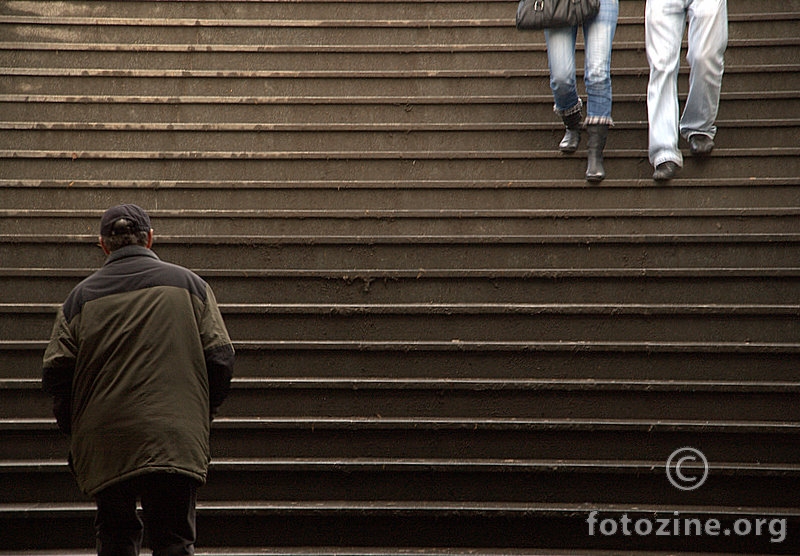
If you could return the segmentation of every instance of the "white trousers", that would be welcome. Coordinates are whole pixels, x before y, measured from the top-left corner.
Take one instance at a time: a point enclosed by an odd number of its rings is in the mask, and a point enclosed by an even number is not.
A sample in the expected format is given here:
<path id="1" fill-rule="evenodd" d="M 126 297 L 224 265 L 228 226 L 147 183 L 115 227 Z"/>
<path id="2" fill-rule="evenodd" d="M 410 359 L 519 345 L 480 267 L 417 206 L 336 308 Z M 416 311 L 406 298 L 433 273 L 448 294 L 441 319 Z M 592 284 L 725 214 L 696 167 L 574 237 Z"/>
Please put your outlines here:
<path id="1" fill-rule="evenodd" d="M 649 129 L 649 160 L 654 167 L 669 160 L 683 166 L 683 158 L 678 146 L 679 134 L 687 139 L 693 134 L 702 134 L 713 138 L 716 133 L 715 121 L 717 116 L 728 36 L 727 0 L 646 0 L 645 31 L 646 51 L 650 69 L 647 98 Z M 679 120 L 678 79 L 682 38 L 688 20 L 688 49 L 687 60 L 690 66 L 689 91 L 683 113 Z"/>

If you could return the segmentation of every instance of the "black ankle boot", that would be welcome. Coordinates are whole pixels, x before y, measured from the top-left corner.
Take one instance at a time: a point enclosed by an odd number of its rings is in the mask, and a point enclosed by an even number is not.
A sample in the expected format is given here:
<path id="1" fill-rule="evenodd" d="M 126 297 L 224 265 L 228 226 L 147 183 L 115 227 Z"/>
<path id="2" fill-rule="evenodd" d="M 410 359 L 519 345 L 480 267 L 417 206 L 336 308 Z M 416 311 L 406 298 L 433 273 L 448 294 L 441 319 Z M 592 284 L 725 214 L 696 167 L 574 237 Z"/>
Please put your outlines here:
<path id="1" fill-rule="evenodd" d="M 582 115 L 580 111 L 579 111 L 569 115 L 562 115 L 562 119 L 566 127 L 565 135 L 559 144 L 560 151 L 566 153 L 574 153 L 577 149 L 580 141 L 581 131 L 581 123 Z"/>
<path id="2" fill-rule="evenodd" d="M 609 126 L 606 124 L 591 124 L 587 126 L 588 137 L 587 152 L 588 157 L 586 175 L 586 180 L 592 182 L 601 182 L 605 177 L 605 170 L 603 164 L 603 152 L 607 138 Z"/>

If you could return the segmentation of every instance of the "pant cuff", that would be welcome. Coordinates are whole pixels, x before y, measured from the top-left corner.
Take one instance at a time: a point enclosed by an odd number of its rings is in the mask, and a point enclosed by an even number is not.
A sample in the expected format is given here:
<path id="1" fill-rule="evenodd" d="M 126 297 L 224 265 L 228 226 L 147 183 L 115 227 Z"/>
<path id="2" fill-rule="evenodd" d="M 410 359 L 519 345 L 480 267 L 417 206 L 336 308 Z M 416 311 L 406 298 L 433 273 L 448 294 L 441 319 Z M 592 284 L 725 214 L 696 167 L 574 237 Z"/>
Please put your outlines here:
<path id="1" fill-rule="evenodd" d="M 606 125 L 613 126 L 614 124 L 613 119 L 609 116 L 587 116 L 584 122 L 584 126 L 589 125 Z"/>
<path id="2" fill-rule="evenodd" d="M 671 153 L 663 153 L 658 155 L 651 160 L 652 166 L 655 168 L 661 164 L 667 162 L 673 162 L 679 166 L 679 167 L 683 167 L 683 159 L 681 154 L 676 155 Z"/>
<path id="3" fill-rule="evenodd" d="M 680 134 L 682 138 L 688 141 L 692 135 L 703 135 L 708 137 L 713 140 L 716 134 L 716 131 L 710 131 L 688 130 L 681 130 Z"/>
<path id="4" fill-rule="evenodd" d="M 554 104 L 554 112 L 563 118 L 573 115 L 577 113 L 581 113 L 583 104 L 580 98 L 579 98 L 577 103 L 573 106 L 565 110 L 558 109 Z"/>

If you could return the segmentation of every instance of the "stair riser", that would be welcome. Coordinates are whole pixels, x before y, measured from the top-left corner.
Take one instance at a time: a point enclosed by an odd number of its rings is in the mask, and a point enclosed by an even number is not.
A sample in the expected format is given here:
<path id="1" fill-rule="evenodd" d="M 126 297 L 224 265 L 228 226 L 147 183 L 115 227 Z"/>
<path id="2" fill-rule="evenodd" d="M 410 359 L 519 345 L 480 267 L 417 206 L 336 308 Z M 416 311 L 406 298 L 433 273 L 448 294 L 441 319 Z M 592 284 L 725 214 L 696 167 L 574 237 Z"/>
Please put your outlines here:
<path id="1" fill-rule="evenodd" d="M 197 269 L 211 286 L 219 303 L 332 304 L 583 304 L 618 305 L 628 304 L 655 305 L 737 305 L 746 299 L 749 305 L 784 305 L 788 300 L 800 298 L 800 277 L 764 276 L 718 277 L 687 273 L 683 277 L 665 278 L 622 276 L 610 270 L 599 271 L 593 276 L 578 278 L 563 275 L 550 278 L 511 277 L 498 271 L 497 276 L 473 277 L 456 273 L 446 276 L 395 277 L 381 274 L 354 276 L 328 274 L 275 276 L 267 272 L 262 276 L 247 276 L 234 270 L 214 274 Z M 34 270 L 18 276 L 0 276 L 0 303 L 44 303 L 61 304 L 82 278 L 89 275 L 95 269 L 85 269 L 60 276 Z"/>
<path id="2" fill-rule="evenodd" d="M 486 6 L 452 3 L 439 7 L 436 14 L 429 5 L 415 13 L 408 9 L 396 14 L 393 3 L 375 3 L 374 17 L 380 21 L 395 20 L 391 26 L 365 21 L 371 14 L 362 2 L 355 6 L 355 14 L 347 14 L 344 10 L 346 3 L 334 10 L 329 7 L 319 8 L 316 13 L 306 14 L 305 2 L 291 11 L 275 2 L 281 13 L 274 13 L 270 6 L 252 5 L 253 13 L 231 13 L 227 7 L 207 11 L 205 21 L 209 24 L 199 29 L 194 23 L 199 15 L 195 12 L 157 15 L 161 10 L 147 9 L 151 25 L 107 25 L 102 19 L 94 21 L 95 25 L 62 22 L 58 25 L 30 25 L 9 19 L 0 24 L 0 32 L 9 42 L 88 43 L 179 45 L 195 47 L 194 58 L 202 56 L 202 49 L 196 45 L 232 45 L 259 48 L 275 45 L 283 49 L 308 49 L 309 44 L 351 50 L 355 47 L 369 47 L 373 50 L 390 47 L 399 49 L 406 45 L 440 47 L 444 45 L 487 45 L 487 35 L 491 35 L 498 51 L 513 46 L 539 52 L 544 50 L 544 36 L 542 32 L 518 32 L 513 25 L 515 5 L 496 2 Z M 757 9 L 750 4 L 739 8 L 729 5 L 729 35 L 733 46 L 737 40 L 795 36 L 796 20 L 790 16 L 777 18 L 766 28 L 761 20 L 736 14 Z M 643 13 L 634 6 L 628 7 L 622 2 L 615 37 L 616 44 L 644 41 Z M 100 13 L 89 8 L 76 15 L 87 17 L 120 17 L 112 12 Z M 361 22 L 350 27 L 340 27 L 334 22 L 349 19 Z M 786 12 L 791 9 L 785 3 L 773 7 L 772 13 Z M 474 21 L 474 25 L 458 25 L 457 19 Z M 213 25 L 212 19 L 222 20 L 229 25 Z M 581 51 L 585 42 L 579 33 L 578 46 Z M 481 16 L 480 22 L 474 20 L 478 12 Z M 490 19 L 503 19 L 502 25 Z M 406 18 L 419 20 L 406 23 Z M 230 25 L 234 18 L 239 25 Z M 191 19 L 191 24 L 179 19 Z"/>
<path id="3" fill-rule="evenodd" d="M 444 151 L 407 153 L 400 151 L 377 153 L 357 151 L 253 153 L 247 150 L 200 155 L 174 146 L 169 152 L 155 151 L 115 154 L 102 151 L 84 152 L 66 151 L 22 153 L 3 161 L 4 178 L 14 180 L 57 180 L 66 185 L 75 181 L 134 179 L 143 183 L 168 181 L 197 182 L 232 180 L 251 182 L 263 181 L 291 183 L 300 177 L 323 176 L 334 182 L 383 181 L 393 175 L 404 181 L 485 181 L 513 183 L 521 179 L 561 180 L 573 186 L 585 184 L 586 159 L 581 156 L 564 156 L 555 149 L 546 151 L 492 152 L 485 151 L 455 152 Z M 785 148 L 777 155 L 773 152 L 729 152 L 702 159 L 687 156 L 679 179 L 739 180 L 744 175 L 794 181 L 800 173 L 800 159 L 794 151 Z M 646 148 L 644 143 L 639 151 L 608 151 L 605 166 L 608 178 L 643 181 L 642 186 L 657 187 L 652 180 L 653 167 L 646 161 Z"/>
<path id="4" fill-rule="evenodd" d="M 462 547 L 491 546 L 497 549 L 554 546 L 564 549 L 646 550 L 695 551 L 724 551 L 732 553 L 756 553 L 793 554 L 792 545 L 770 543 L 770 536 L 765 525 L 760 536 L 715 535 L 711 536 L 647 536 L 631 535 L 603 536 L 598 529 L 590 536 L 587 521 L 590 510 L 552 515 L 535 512 L 528 513 L 432 512 L 413 513 L 388 511 L 379 513 L 345 512 L 319 512 L 310 509 L 292 512 L 198 512 L 198 548 L 230 545 L 230 539 L 236 539 L 237 545 L 252 546 L 379 546 L 384 538 L 409 539 L 403 547 L 435 546 Z M 93 547 L 93 511 L 87 510 L 81 514 L 51 521 L 52 517 L 6 519 L 2 530 L 15 532 L 13 536 L 3 535 L 0 539 L 9 549 L 68 547 Z M 673 513 L 656 514 L 635 511 L 626 514 L 633 524 L 643 519 L 658 527 L 657 518 L 673 520 Z M 64 542 L 56 544 L 39 534 L 44 526 Z M 598 518 L 615 520 L 620 528 L 621 513 L 603 512 Z M 800 522 L 796 517 L 786 520 L 787 531 L 796 530 Z M 754 524 L 756 519 L 784 519 L 778 516 L 746 515 Z M 724 516 L 726 529 L 732 530 L 736 516 Z M 703 521 L 717 518 L 706 513 L 699 516 Z M 689 520 L 695 515 L 688 511 L 679 516 Z M 35 539 L 36 547 L 29 541 L 20 544 L 20 539 Z"/>
<path id="5" fill-rule="evenodd" d="M 198 492 L 199 504 L 234 500 L 246 503 L 338 501 L 342 500 L 370 502 L 388 500 L 413 504 L 420 501 L 434 501 L 438 503 L 478 502 L 520 504 L 589 504 L 594 505 L 633 504 L 645 506 L 656 500 L 663 504 L 675 506 L 793 507 L 797 476 L 777 477 L 749 476 L 744 472 L 732 477 L 711 472 L 701 489 L 689 493 L 676 489 L 669 481 L 663 468 L 637 474 L 598 470 L 576 471 L 544 470 L 528 472 L 510 469 L 485 472 L 454 471 L 328 470 L 234 470 L 216 469 L 212 466 L 207 484 Z M 86 502 L 92 500 L 80 493 L 71 474 L 64 469 L 54 472 L 0 473 L 0 486 L 11 495 L 4 498 L 4 502 L 21 504 Z"/>
<path id="6" fill-rule="evenodd" d="M 201 10 L 192 4 L 178 3 L 156 4 L 140 1 L 131 1 L 119 8 L 110 2 L 95 2 L 83 0 L 74 0 L 67 6 L 59 9 L 58 14 L 65 17 L 127 17 L 140 18 L 145 12 L 149 19 L 187 19 L 184 25 L 192 29 L 200 15 L 203 19 L 248 20 L 268 19 L 341 21 L 351 19 L 356 21 L 419 20 L 417 24 L 424 28 L 429 28 L 429 22 L 439 20 L 450 23 L 454 20 L 467 20 L 472 24 L 477 19 L 503 19 L 503 27 L 510 27 L 509 31 L 516 33 L 513 28 L 514 3 L 492 0 L 445 3 L 411 1 L 339 3 L 332 3 L 321 0 L 298 3 L 268 2 L 259 3 L 216 1 L 204 1 Z M 794 0 L 758 0 L 745 4 L 732 4 L 728 9 L 732 20 L 741 21 L 743 14 L 760 13 L 767 19 L 771 15 L 790 11 L 796 7 Z M 53 11 L 45 7 L 45 2 L 40 5 L 33 3 L 22 10 L 7 9 L 2 12 L 7 15 L 53 17 Z M 641 2 L 625 1 L 620 3 L 620 17 L 637 19 L 640 25 L 642 20 Z M 538 31 L 529 34 L 542 36 Z"/>
<path id="7" fill-rule="evenodd" d="M 339 315 L 335 308 L 326 311 L 330 314 L 283 314 L 256 310 L 249 314 L 222 312 L 231 338 L 237 341 L 352 341 L 451 342 L 627 342 L 740 343 L 779 344 L 800 336 L 800 320 L 797 313 L 741 315 L 733 309 L 710 315 L 657 312 L 641 314 L 615 314 L 611 308 L 602 314 L 561 314 L 544 310 L 539 314 L 516 314 L 512 311 L 470 314 L 406 313 L 401 310 L 391 314 L 360 315 L 357 309 L 350 315 Z M 0 313 L 0 336 L 9 340 L 45 340 L 49 338 L 54 319 L 54 312 L 42 313 Z"/>
<path id="8" fill-rule="evenodd" d="M 164 239 L 153 248 L 162 259 L 190 268 L 221 269 L 321 269 L 348 270 L 356 277 L 360 271 L 414 269 L 435 270 L 443 267 L 461 269 L 519 269 L 526 270 L 607 269 L 610 261 L 618 268 L 637 269 L 690 268 L 719 268 L 728 269 L 745 268 L 780 269 L 800 266 L 800 251 L 794 242 L 760 242 L 634 243 L 542 244 L 534 242 L 523 244 L 452 244 L 418 243 L 365 245 L 361 242 L 308 245 L 285 243 L 277 237 L 273 244 L 241 245 L 176 244 Z M 58 267 L 100 268 L 105 258 L 100 248 L 82 240 L 78 244 L 65 240 L 25 244 L 0 243 L 0 260 L 15 260 L 17 267 L 47 268 Z"/>
<path id="9" fill-rule="evenodd" d="M 512 152 L 533 150 L 538 151 L 556 151 L 564 129 L 535 131 L 531 130 L 437 131 L 402 130 L 379 132 L 361 131 L 337 132 L 314 130 L 295 132 L 216 132 L 211 130 L 191 132 L 163 131 L 152 132 L 80 131 L 3 131 L 0 141 L 0 150 L 67 152 L 76 142 L 86 151 L 118 151 L 122 152 L 173 151 L 178 144 L 183 151 L 211 152 L 239 152 L 245 145 L 247 152 L 336 152 L 346 145 L 346 150 L 359 152 L 434 151 L 446 145 L 444 152 L 479 152 L 489 145 L 495 150 Z M 731 129 L 721 128 L 716 140 L 718 149 L 737 148 L 747 139 L 762 148 L 781 148 L 792 145 L 793 140 L 800 135 L 800 126 L 762 127 Z M 615 150 L 639 150 L 647 146 L 647 129 L 611 131 L 606 148 L 611 152 Z M 580 157 L 587 147 L 584 139 L 575 158 Z"/>
<path id="10" fill-rule="evenodd" d="M 4 122 L 71 122 L 142 123 L 227 124 L 319 126 L 325 123 L 335 125 L 391 125 L 423 128 L 440 124 L 500 126 L 504 124 L 528 125 L 533 128 L 559 129 L 560 121 L 553 111 L 549 90 L 531 91 L 523 97 L 488 99 L 471 99 L 454 96 L 442 98 L 438 103 L 430 100 L 410 98 L 403 101 L 377 98 L 352 98 L 349 105 L 333 99 L 323 101 L 303 98 L 272 100 L 268 98 L 216 105 L 213 98 L 203 103 L 188 99 L 153 99 L 147 104 L 117 96 L 112 99 L 87 97 L 83 95 L 76 99 L 59 95 L 47 96 L 51 101 L 2 102 Z M 800 112 L 800 98 L 771 98 L 766 103 L 756 103 L 723 90 L 718 121 L 725 131 L 729 121 L 778 120 Z M 647 114 L 643 90 L 633 94 L 615 94 L 613 112 L 616 123 L 614 137 L 630 129 L 645 129 Z"/>
<path id="11" fill-rule="evenodd" d="M 381 389 L 359 388 L 356 382 L 351 390 L 339 388 L 269 388 L 239 388 L 235 384 L 219 416 L 260 418 L 265 417 L 307 418 L 320 417 L 375 417 L 401 419 L 405 417 L 436 419 L 445 418 L 478 418 L 532 419 L 635 420 L 646 421 L 690 419 L 697 420 L 735 421 L 745 417 L 749 421 L 800 421 L 800 393 L 774 392 L 736 393 L 732 392 L 634 391 L 601 390 L 597 391 L 564 390 L 520 391 L 513 390 L 483 391 L 436 389 L 389 388 Z M 45 419 L 51 416 L 50 398 L 38 389 L 2 389 L 0 393 L 0 419 L 31 418 Z"/>
<path id="12" fill-rule="evenodd" d="M 217 420 L 211 428 L 212 461 L 223 458 L 275 458 L 281 460 L 293 458 L 328 458 L 339 460 L 346 458 L 563 460 L 568 461 L 621 460 L 666 462 L 670 454 L 680 447 L 690 446 L 702 451 L 711 462 L 796 465 L 797 437 L 789 432 L 771 432 L 765 428 L 729 427 L 729 433 L 712 426 L 676 426 L 642 423 L 636 427 L 599 423 L 593 425 L 567 421 L 526 425 L 522 423 L 493 425 L 479 420 L 460 424 L 412 422 L 402 426 L 393 421 L 384 424 L 377 417 L 371 424 L 345 418 L 338 422 L 312 421 L 294 424 L 287 420 L 272 424 L 243 424 Z M 65 463 L 69 447 L 67 438 L 57 431 L 54 420 L 50 426 L 20 428 L 16 430 L 0 429 L 0 448 L 8 461 L 45 459 Z"/>
<path id="13" fill-rule="evenodd" d="M 0 50 L 0 67 L 79 69 L 115 69 L 156 71 L 189 68 L 193 71 L 230 72 L 267 72 L 271 71 L 296 72 L 300 68 L 305 72 L 333 71 L 337 72 L 374 72 L 376 67 L 386 71 L 414 71 L 424 67 L 428 71 L 474 71 L 487 73 L 496 67 L 519 70 L 547 68 L 547 54 L 543 47 L 532 51 L 500 49 L 496 52 L 473 49 L 438 52 L 402 52 L 403 46 L 385 50 L 378 46 L 367 52 L 328 52 L 323 50 L 307 53 L 285 52 L 123 52 L 48 50 L 16 51 Z M 732 41 L 725 53 L 726 67 L 766 65 L 776 59 L 789 61 L 800 59 L 800 45 L 770 45 L 758 46 L 746 43 L 742 48 Z M 627 68 L 648 67 L 638 50 L 620 48 L 613 52 L 612 67 Z M 640 28 L 630 33 L 622 31 L 619 40 L 643 41 L 643 34 Z M 440 38 L 443 44 L 458 44 L 464 40 L 458 33 L 450 33 Z M 580 68 L 584 67 L 583 56 L 577 56 L 576 65 Z M 787 26 L 784 36 L 792 37 Z M 108 29 L 109 33 L 118 33 L 118 29 Z"/>
<path id="14" fill-rule="evenodd" d="M 441 236 L 469 235 L 480 233 L 494 236 L 547 235 L 626 235 L 671 233 L 688 234 L 797 233 L 800 208 L 796 214 L 745 217 L 741 215 L 694 217 L 635 217 L 615 216 L 587 218 L 565 216 L 560 218 L 495 217 L 434 217 L 418 218 L 387 215 L 383 217 L 325 218 L 202 218 L 161 218 L 155 223 L 160 234 L 185 236 L 222 235 L 255 236 L 259 235 L 288 236 L 312 235 L 325 236 L 401 236 L 418 235 Z M 97 233 L 99 217 L 40 217 L 32 215 L 24 218 L 1 218 L 0 223 L 0 234 L 7 235 L 27 234 L 33 230 L 51 233 L 78 234 Z"/>
<path id="15" fill-rule="evenodd" d="M 323 346 L 309 346 L 306 350 L 268 344 L 264 347 L 237 344 L 236 375 L 242 377 L 305 377 L 310 376 L 340 378 L 365 377 L 416 378 L 526 378 L 609 379 L 714 380 L 741 382 L 770 380 L 793 382 L 800 364 L 800 352 L 790 349 L 771 352 L 755 349 L 747 351 L 738 346 L 725 350 L 714 347 L 678 350 L 652 345 L 629 351 L 623 347 L 598 349 L 575 348 L 551 349 L 526 349 L 524 345 L 511 349 L 487 346 L 476 350 L 465 350 L 453 345 L 451 349 L 429 350 L 422 347 L 411 350 L 405 346 L 341 349 L 328 350 Z M 23 350 L 7 349 L 2 352 L 1 378 L 16 378 L 37 379 L 41 377 L 42 356 L 47 340 L 42 340 L 39 347 Z"/>
<path id="16" fill-rule="evenodd" d="M 531 176 L 504 183 L 494 179 L 464 183 L 429 180 L 415 181 L 381 179 L 361 183 L 352 178 L 343 181 L 317 180 L 312 175 L 301 181 L 279 182 L 266 175 L 251 182 L 239 182 L 233 179 L 170 182 L 165 177 L 149 183 L 118 176 L 108 185 L 95 180 L 77 181 L 62 177 L 39 182 L 25 177 L 16 182 L 9 173 L 0 192 L 0 206 L 9 211 L 19 209 L 23 215 L 36 206 L 43 210 L 59 210 L 67 222 L 74 216 L 69 210 L 93 215 L 90 234 L 98 234 L 100 218 L 106 208 L 122 200 L 139 204 L 149 211 L 157 235 L 162 235 L 161 218 L 166 219 L 167 211 L 208 211 L 227 210 L 264 211 L 297 210 L 302 211 L 347 210 L 366 216 L 377 211 L 488 211 L 558 211 L 562 214 L 600 213 L 605 214 L 650 214 L 654 211 L 663 216 L 666 211 L 673 210 L 678 214 L 729 209 L 753 209 L 796 208 L 800 194 L 800 183 L 795 179 L 788 183 L 771 182 L 767 185 L 722 184 L 707 177 L 699 187 L 654 187 L 651 180 L 640 187 L 611 186 L 586 188 L 585 182 L 570 184 L 552 184 Z M 571 163 L 576 167 L 584 162 L 578 154 Z M 26 233 L 46 233 L 46 230 L 30 230 Z"/>
<path id="17" fill-rule="evenodd" d="M 446 70 L 422 76 L 412 70 L 391 74 L 364 75 L 356 72 L 330 75 L 296 73 L 296 69 L 285 74 L 245 72 L 224 79 L 184 73 L 181 68 L 176 69 L 180 76 L 143 72 L 138 75 L 110 69 L 112 76 L 104 76 L 96 72 L 84 74 L 82 69 L 71 70 L 75 75 L 56 70 L 53 75 L 9 75 L 0 82 L 0 94 L 52 94 L 57 90 L 59 95 L 148 96 L 186 96 L 189 90 L 192 96 L 292 97 L 319 96 L 322 90 L 325 97 L 375 97 L 378 91 L 381 96 L 408 99 L 408 90 L 414 90 L 419 97 L 451 97 L 465 79 L 469 79 L 470 93 L 476 96 L 515 96 L 546 95 L 549 91 L 549 76 L 545 65 L 535 69 L 532 65 L 507 72 L 507 76 L 490 77 L 492 68 L 451 73 Z M 725 75 L 727 93 L 755 91 L 767 81 L 775 85 L 770 94 L 800 90 L 800 72 L 763 69 L 760 73 L 740 73 L 733 67 Z M 648 69 L 642 67 L 634 73 L 620 73 L 613 78 L 614 95 L 646 94 Z M 688 88 L 686 71 L 679 80 L 679 94 L 686 94 Z"/>

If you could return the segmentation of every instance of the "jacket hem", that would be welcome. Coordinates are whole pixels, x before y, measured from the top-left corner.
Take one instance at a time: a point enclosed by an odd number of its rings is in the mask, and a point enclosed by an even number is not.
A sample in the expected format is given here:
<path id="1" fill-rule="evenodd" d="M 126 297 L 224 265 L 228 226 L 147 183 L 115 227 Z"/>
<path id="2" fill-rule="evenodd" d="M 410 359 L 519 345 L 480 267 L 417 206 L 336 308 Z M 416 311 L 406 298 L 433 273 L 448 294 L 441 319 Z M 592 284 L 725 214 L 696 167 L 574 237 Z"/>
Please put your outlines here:
<path id="1" fill-rule="evenodd" d="M 93 497 L 102 491 L 116 484 L 142 476 L 155 473 L 172 474 L 187 476 L 196 480 L 200 486 L 205 485 L 207 472 L 200 472 L 168 466 L 152 466 L 135 470 L 106 481 L 98 485 L 93 487 L 82 485 L 81 490 L 86 494 Z"/>

